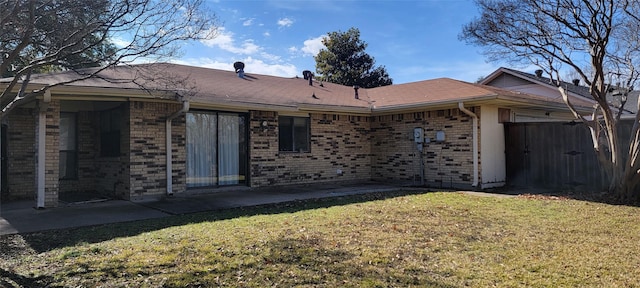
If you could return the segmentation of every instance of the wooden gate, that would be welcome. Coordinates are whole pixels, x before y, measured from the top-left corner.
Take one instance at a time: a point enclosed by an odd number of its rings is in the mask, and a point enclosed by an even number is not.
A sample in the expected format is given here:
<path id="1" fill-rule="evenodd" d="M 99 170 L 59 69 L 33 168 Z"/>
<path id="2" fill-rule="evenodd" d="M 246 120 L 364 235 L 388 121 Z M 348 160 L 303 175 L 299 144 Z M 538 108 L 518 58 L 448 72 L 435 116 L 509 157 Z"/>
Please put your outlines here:
<path id="1" fill-rule="evenodd" d="M 589 131 L 582 123 L 505 123 L 507 184 L 512 187 L 551 189 L 561 191 L 601 191 L 608 185 L 605 175 L 601 169 L 593 148 Z"/>

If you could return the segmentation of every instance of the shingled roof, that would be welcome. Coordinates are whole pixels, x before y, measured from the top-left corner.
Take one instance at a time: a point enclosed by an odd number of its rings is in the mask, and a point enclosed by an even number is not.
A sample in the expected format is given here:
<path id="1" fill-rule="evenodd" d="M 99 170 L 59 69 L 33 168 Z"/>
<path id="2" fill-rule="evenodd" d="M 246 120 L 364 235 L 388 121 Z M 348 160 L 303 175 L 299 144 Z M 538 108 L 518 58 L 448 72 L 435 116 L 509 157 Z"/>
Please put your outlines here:
<path id="1" fill-rule="evenodd" d="M 531 80 L 538 83 L 544 83 L 545 85 L 549 85 L 553 87 L 557 87 L 557 81 L 551 79 L 547 77 L 538 76 L 534 74 L 529 73 L 508 68 L 502 67 L 501 69 L 512 72 L 512 73 L 520 75 L 524 78 Z M 586 98 L 591 99 L 591 95 L 589 91 L 589 87 L 578 85 L 568 82 L 562 81 L 561 84 L 568 91 L 575 94 Z"/>
<path id="2" fill-rule="evenodd" d="M 421 81 L 366 89 L 361 87 L 357 93 L 353 87 L 295 77 L 290 78 L 253 74 L 248 72 L 242 77 L 231 71 L 164 63 L 112 67 L 102 70 L 96 78 L 91 78 L 55 87 L 59 94 L 70 93 L 89 96 L 97 93 L 104 98 L 110 95 L 125 97 L 143 97 L 148 94 L 158 99 L 159 95 L 172 96 L 176 93 L 185 95 L 194 107 L 234 107 L 240 109 L 293 110 L 312 110 L 334 112 L 366 113 L 387 112 L 438 106 L 455 105 L 459 102 L 464 101 L 471 104 L 480 104 L 489 101 L 506 105 L 512 105 L 563 108 L 565 104 L 560 101 L 538 96 L 445 78 Z M 32 76 L 31 85 L 50 85 L 56 83 L 70 81 L 79 76 L 75 71 L 36 75 Z M 589 110 L 592 104 L 585 100 L 574 104 Z M 96 68 L 79 71 L 82 73 L 91 73 Z M 1 79 L 0 83 L 8 81 Z"/>
<path id="3" fill-rule="evenodd" d="M 555 90 L 557 86 L 556 81 L 549 78 L 517 70 L 504 67 L 501 67 L 482 80 L 480 83 L 488 85 L 503 74 L 508 74 L 532 83 L 545 86 Z M 589 91 L 589 87 L 563 81 L 560 84 L 567 89 L 572 103 L 581 102 L 585 99 L 591 103 L 595 103 Z M 638 98 L 640 95 L 640 91 L 630 91 L 628 95 L 628 99 L 624 109 L 624 114 L 636 114 L 638 111 Z M 613 107 L 617 107 L 618 100 L 614 99 L 613 95 L 610 92 L 607 96 L 607 101 Z M 562 95 L 558 94 L 556 98 L 560 99 Z"/>

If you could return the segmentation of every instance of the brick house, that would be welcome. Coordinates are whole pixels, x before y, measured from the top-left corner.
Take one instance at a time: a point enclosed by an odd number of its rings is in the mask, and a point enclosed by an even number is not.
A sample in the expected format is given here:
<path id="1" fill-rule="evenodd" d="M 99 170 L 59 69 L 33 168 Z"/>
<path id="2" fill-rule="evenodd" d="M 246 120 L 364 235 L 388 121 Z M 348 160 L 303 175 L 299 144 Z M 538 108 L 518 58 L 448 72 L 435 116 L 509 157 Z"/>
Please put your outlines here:
<path id="1" fill-rule="evenodd" d="M 100 77 L 52 87 L 34 100 L 11 111 L 2 121 L 3 174 L 2 199 L 35 199 L 37 207 L 56 207 L 60 199 L 75 193 L 90 194 L 133 200 L 160 197 L 177 193 L 212 192 L 227 187 L 245 186 L 252 187 L 342 181 L 377 181 L 448 188 L 483 189 L 505 185 L 504 122 L 514 121 L 519 115 L 550 113 L 564 119 L 570 115 L 560 100 L 443 78 L 368 89 L 358 89 L 299 77 L 287 78 L 263 75 L 237 74 L 233 72 L 171 64 L 148 64 L 110 68 L 101 72 Z M 30 89 L 79 77 L 74 71 L 32 76 Z M 591 103 L 584 101 L 575 104 L 588 107 Z"/>

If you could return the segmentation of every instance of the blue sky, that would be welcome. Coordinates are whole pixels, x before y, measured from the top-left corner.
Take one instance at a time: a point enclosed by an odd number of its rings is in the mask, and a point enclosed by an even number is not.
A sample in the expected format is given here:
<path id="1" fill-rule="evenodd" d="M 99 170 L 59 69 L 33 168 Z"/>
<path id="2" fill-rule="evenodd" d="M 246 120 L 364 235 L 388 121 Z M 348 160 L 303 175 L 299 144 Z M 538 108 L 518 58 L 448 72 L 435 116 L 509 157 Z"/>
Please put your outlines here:
<path id="1" fill-rule="evenodd" d="M 462 26 L 478 15 L 478 11 L 472 0 L 263 0 L 210 0 L 208 4 L 220 20 L 218 34 L 214 39 L 185 45 L 181 57 L 172 61 L 178 63 L 233 71 L 232 62 L 242 61 L 247 65 L 244 72 L 289 77 L 300 75 L 303 70 L 315 71 L 315 61 L 313 57 L 323 47 L 320 41 L 328 32 L 345 31 L 352 27 L 360 29 L 360 39 L 368 44 L 366 52 L 375 58 L 376 64 L 385 66 L 395 84 L 445 77 L 472 82 L 489 74 L 499 67 L 499 63 L 487 63 L 479 48 L 464 43 L 457 39 Z"/>

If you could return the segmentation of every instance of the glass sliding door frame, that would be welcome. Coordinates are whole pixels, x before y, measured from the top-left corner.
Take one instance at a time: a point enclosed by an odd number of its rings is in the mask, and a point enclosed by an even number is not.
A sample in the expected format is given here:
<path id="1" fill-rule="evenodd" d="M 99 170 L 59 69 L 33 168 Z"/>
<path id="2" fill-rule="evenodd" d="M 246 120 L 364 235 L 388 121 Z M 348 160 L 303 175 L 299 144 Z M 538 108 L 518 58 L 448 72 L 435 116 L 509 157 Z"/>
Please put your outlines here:
<path id="1" fill-rule="evenodd" d="M 248 180 L 247 172 L 248 162 L 247 148 L 248 142 L 247 115 L 240 113 L 194 111 L 187 114 L 186 118 L 187 148 L 187 188 L 199 188 L 246 184 Z"/>

